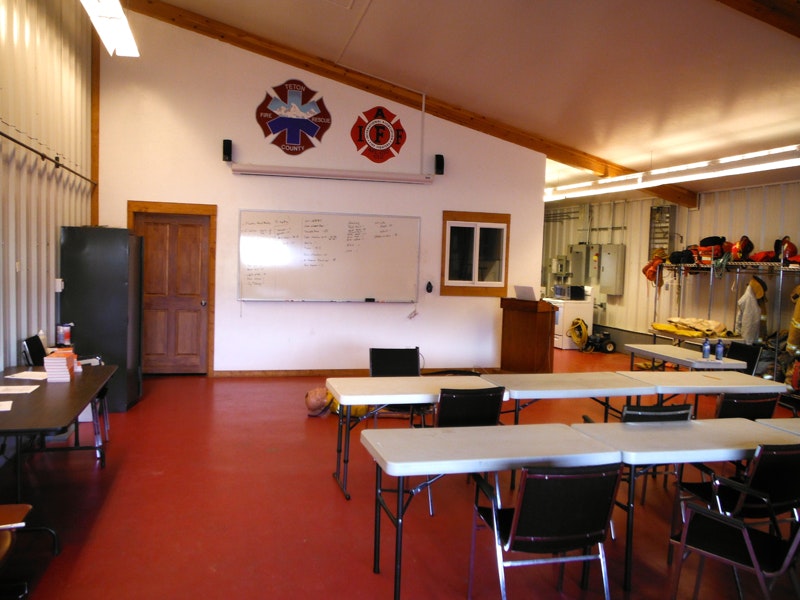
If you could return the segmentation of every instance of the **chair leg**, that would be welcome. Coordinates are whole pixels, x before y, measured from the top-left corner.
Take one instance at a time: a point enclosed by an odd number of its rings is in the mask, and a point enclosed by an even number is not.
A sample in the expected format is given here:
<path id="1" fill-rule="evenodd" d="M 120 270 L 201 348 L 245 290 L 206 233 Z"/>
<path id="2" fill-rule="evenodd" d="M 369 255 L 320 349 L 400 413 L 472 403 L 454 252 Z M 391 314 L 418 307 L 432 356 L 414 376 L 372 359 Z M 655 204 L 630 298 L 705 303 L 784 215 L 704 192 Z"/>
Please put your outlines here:
<path id="1" fill-rule="evenodd" d="M 110 438 L 109 431 L 110 433 L 109 413 L 107 395 L 103 394 L 101 401 L 101 406 L 102 410 L 105 439 L 105 442 L 108 442 Z"/>
<path id="2" fill-rule="evenodd" d="M 694 591 L 693 595 L 693 599 L 696 600 L 698 599 L 700 586 L 704 568 L 705 558 L 703 555 L 699 555 L 699 561 L 698 565 Z"/>
<path id="3" fill-rule="evenodd" d="M 27 582 L 23 581 L 19 581 L 21 582 L 5 583 L 0 584 L 0 599 L 5 600 L 26 600 L 29 596 L 29 590 Z"/>
<path id="4" fill-rule="evenodd" d="M 507 600 L 504 566 L 503 562 L 503 550 L 501 544 L 495 544 L 496 548 L 496 552 L 498 568 L 498 574 L 499 582 L 501 593 L 501 600 Z"/>
<path id="5" fill-rule="evenodd" d="M 557 590 L 560 594 L 563 590 L 563 583 L 565 568 L 565 563 L 561 562 L 559 565 L 559 573 L 557 585 Z M 564 553 L 560 553 L 559 556 L 564 556 Z M 583 581 L 582 584 L 583 586 Z"/>
<path id="6" fill-rule="evenodd" d="M 31 526 L 27 525 L 24 527 L 19 529 L 18 532 L 21 533 L 44 532 L 51 536 L 52 540 L 52 551 L 54 556 L 60 555 L 60 543 L 58 535 L 55 530 L 44 526 Z"/>
<path id="7" fill-rule="evenodd" d="M 610 600 L 610 591 L 609 586 L 607 565 L 604 546 L 602 542 L 598 544 L 598 549 L 600 565 L 604 588 L 604 594 L 605 600 Z"/>
<path id="8" fill-rule="evenodd" d="M 472 591 L 474 571 L 474 562 L 476 542 L 476 534 L 480 518 L 478 515 L 477 509 L 473 507 L 473 517 L 471 537 L 470 555 L 469 562 L 468 586 L 467 595 L 467 600 L 471 600 L 472 595 Z"/>

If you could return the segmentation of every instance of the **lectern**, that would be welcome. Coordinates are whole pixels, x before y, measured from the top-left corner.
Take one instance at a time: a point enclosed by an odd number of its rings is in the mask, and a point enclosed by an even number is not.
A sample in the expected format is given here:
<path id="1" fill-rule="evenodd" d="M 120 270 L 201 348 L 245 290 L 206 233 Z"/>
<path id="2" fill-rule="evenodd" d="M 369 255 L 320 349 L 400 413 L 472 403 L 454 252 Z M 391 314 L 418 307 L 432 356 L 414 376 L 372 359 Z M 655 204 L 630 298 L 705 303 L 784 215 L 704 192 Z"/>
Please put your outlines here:
<path id="1" fill-rule="evenodd" d="M 554 354 L 553 347 L 556 307 L 545 301 L 533 301 L 510 298 L 501 298 L 502 319 L 501 370 L 515 372 L 541 373 L 552 372 Z"/>

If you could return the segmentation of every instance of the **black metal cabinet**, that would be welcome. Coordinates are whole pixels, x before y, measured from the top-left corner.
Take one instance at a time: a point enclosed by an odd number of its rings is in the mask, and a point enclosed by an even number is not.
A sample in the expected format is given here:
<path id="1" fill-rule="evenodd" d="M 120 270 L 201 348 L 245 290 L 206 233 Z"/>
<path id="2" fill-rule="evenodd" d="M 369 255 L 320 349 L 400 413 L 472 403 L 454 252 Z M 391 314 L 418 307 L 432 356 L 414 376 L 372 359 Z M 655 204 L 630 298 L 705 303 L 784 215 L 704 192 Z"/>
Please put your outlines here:
<path id="1" fill-rule="evenodd" d="M 60 275 L 64 282 L 64 288 L 60 295 L 60 323 L 74 323 L 72 330 L 72 342 L 78 356 L 100 355 L 106 363 L 115 365 L 119 368 L 108 384 L 109 411 L 124 412 L 140 399 L 142 388 L 141 355 L 141 310 L 142 240 L 126 229 L 99 227 L 61 227 L 61 244 Z"/>

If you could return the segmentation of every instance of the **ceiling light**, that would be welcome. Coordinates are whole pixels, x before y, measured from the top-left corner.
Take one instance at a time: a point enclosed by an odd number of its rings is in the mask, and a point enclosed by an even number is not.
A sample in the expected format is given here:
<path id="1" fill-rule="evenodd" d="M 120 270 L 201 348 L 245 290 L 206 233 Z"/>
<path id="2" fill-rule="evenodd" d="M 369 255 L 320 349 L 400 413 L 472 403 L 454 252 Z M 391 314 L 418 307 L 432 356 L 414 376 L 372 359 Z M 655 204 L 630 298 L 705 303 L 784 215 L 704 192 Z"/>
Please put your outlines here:
<path id="1" fill-rule="evenodd" d="M 301 167 L 242 164 L 231 162 L 231 169 L 234 174 L 249 175 L 261 175 L 291 177 L 329 179 L 394 183 L 425 184 L 432 184 L 434 176 L 430 174 L 345 170 Z"/>
<path id="2" fill-rule="evenodd" d="M 95 29 L 110 55 L 114 56 L 115 50 L 117 56 L 132 57 L 139 57 L 138 49 L 128 22 L 119 0 L 80 0 Z"/>
<path id="3" fill-rule="evenodd" d="M 688 164 L 584 182 L 554 187 L 545 189 L 544 202 L 642 189 L 664 185 L 707 179 L 718 178 L 742 174 L 800 166 L 800 144 L 767 150 L 732 156 L 719 159 Z"/>

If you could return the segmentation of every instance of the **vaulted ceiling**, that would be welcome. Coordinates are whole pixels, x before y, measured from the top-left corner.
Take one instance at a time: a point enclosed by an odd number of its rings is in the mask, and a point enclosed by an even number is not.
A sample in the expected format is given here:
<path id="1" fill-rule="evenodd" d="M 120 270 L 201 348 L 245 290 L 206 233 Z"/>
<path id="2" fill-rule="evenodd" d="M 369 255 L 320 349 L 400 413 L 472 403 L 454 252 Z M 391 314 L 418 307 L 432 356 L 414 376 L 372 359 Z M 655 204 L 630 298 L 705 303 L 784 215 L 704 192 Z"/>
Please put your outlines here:
<path id="1" fill-rule="evenodd" d="M 410 106 L 421 107 L 423 100 L 426 112 L 547 154 L 547 185 L 555 185 L 800 143 L 800 1 L 790 0 L 174 0 L 170 4 L 152 0 L 126 0 L 127 8 L 342 81 Z M 698 192 L 800 179 L 800 170 L 786 170 L 652 189 L 650 194 L 691 207 Z"/>

